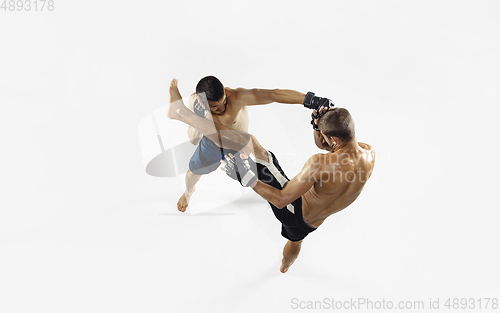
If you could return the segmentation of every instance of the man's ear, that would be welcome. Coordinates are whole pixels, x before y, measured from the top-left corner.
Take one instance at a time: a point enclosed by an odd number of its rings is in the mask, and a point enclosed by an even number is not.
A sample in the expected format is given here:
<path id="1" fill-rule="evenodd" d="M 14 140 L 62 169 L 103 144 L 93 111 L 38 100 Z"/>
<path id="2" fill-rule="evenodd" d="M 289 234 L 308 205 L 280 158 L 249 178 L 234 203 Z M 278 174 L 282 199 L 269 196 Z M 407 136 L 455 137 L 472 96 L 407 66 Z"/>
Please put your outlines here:
<path id="1" fill-rule="evenodd" d="M 334 143 L 334 145 L 339 145 L 340 141 L 339 138 L 335 137 L 329 137 L 331 141 L 332 140 Z"/>

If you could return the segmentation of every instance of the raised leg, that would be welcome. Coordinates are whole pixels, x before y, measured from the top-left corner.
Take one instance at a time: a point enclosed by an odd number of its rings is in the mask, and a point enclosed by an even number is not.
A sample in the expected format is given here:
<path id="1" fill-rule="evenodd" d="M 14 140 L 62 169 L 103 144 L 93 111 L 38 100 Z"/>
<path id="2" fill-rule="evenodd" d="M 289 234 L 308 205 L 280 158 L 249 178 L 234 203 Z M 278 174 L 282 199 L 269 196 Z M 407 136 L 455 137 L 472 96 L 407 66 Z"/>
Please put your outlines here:
<path id="1" fill-rule="evenodd" d="M 286 273 L 291 265 L 292 265 L 297 258 L 299 254 L 301 248 L 302 240 L 296 242 L 292 241 L 288 241 L 283 250 L 283 255 L 282 264 L 280 270 L 282 273 Z"/>
<path id="2" fill-rule="evenodd" d="M 185 180 L 186 184 L 186 189 L 184 193 L 178 201 L 177 206 L 178 210 L 182 212 L 185 212 L 188 205 L 189 205 L 189 201 L 192 195 L 196 189 L 195 187 L 196 183 L 200 180 L 201 176 L 202 175 L 197 175 L 188 170 L 186 176 Z"/>

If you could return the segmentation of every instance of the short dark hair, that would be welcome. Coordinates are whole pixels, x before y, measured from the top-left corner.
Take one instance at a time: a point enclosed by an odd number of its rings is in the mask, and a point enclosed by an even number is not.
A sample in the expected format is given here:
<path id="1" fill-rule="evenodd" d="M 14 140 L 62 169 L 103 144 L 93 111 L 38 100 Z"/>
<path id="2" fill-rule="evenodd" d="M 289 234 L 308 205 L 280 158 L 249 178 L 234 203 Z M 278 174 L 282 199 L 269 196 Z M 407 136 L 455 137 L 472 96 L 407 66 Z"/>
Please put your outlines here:
<path id="1" fill-rule="evenodd" d="M 334 108 L 327 112 L 319 119 L 318 126 L 320 130 L 325 135 L 331 137 L 336 137 L 345 142 L 349 142 L 355 135 L 355 125 L 351 115 L 347 109 L 341 108 Z"/>
<path id="2" fill-rule="evenodd" d="M 220 81 L 216 77 L 212 76 L 206 76 L 199 81 L 196 87 L 196 93 L 205 93 L 208 101 L 218 101 L 222 99 L 224 95 L 224 87 Z"/>

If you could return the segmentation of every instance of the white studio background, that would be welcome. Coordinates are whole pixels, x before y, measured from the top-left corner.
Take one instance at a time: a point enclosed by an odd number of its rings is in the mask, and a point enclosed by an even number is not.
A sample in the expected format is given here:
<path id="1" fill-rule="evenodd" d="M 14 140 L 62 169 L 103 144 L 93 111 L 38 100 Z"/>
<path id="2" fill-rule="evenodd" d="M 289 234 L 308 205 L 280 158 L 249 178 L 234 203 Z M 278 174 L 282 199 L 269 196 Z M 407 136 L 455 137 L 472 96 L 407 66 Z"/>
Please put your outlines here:
<path id="1" fill-rule="evenodd" d="M 500 57 L 500 1 L 87 1 L 54 0 L 54 11 L 0 11 L 0 133 L 2 145 L 0 216 L 0 312 L 296 312 L 291 301 L 342 300 L 363 297 L 373 300 L 412 301 L 441 298 L 441 310 L 447 298 L 500 297 L 497 157 L 500 152 L 494 136 L 499 134 L 498 121 Z M 329 219 L 304 241 L 302 253 L 286 275 L 279 272 L 284 241 L 266 203 L 253 193 L 201 215 L 179 214 L 174 206 L 183 191 L 179 179 L 147 176 L 141 157 L 136 127 L 143 117 L 168 103 L 168 84 L 172 78 L 178 78 L 182 95 L 187 99 L 200 77 L 215 75 L 227 86 L 294 89 L 332 98 L 338 106 L 349 108 L 356 122 L 358 140 L 372 145 L 378 153 L 375 172 L 358 200 L 351 207 Z M 308 115 L 300 106 L 271 105 L 250 108 L 250 131 L 278 156 L 289 178 L 295 175 L 309 155 L 320 152 L 313 145 Z"/>

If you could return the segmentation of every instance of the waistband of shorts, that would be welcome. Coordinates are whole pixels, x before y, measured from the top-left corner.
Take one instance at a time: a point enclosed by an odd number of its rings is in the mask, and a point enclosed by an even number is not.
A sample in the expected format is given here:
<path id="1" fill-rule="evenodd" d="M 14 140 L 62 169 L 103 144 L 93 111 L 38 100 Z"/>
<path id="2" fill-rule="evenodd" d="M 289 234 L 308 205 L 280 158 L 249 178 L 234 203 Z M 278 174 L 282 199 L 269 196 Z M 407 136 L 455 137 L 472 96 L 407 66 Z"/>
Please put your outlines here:
<path id="1" fill-rule="evenodd" d="M 310 231 L 308 232 L 318 229 L 314 227 L 310 224 L 310 223 L 306 221 L 302 211 L 302 202 L 299 210 L 296 209 L 295 213 L 294 214 L 297 222 L 300 228 L 306 231 Z"/>
<path id="2" fill-rule="evenodd" d="M 316 227 L 312 226 L 305 218 L 302 214 L 302 218 L 306 226 L 310 227 L 308 228 L 316 229 Z"/>

